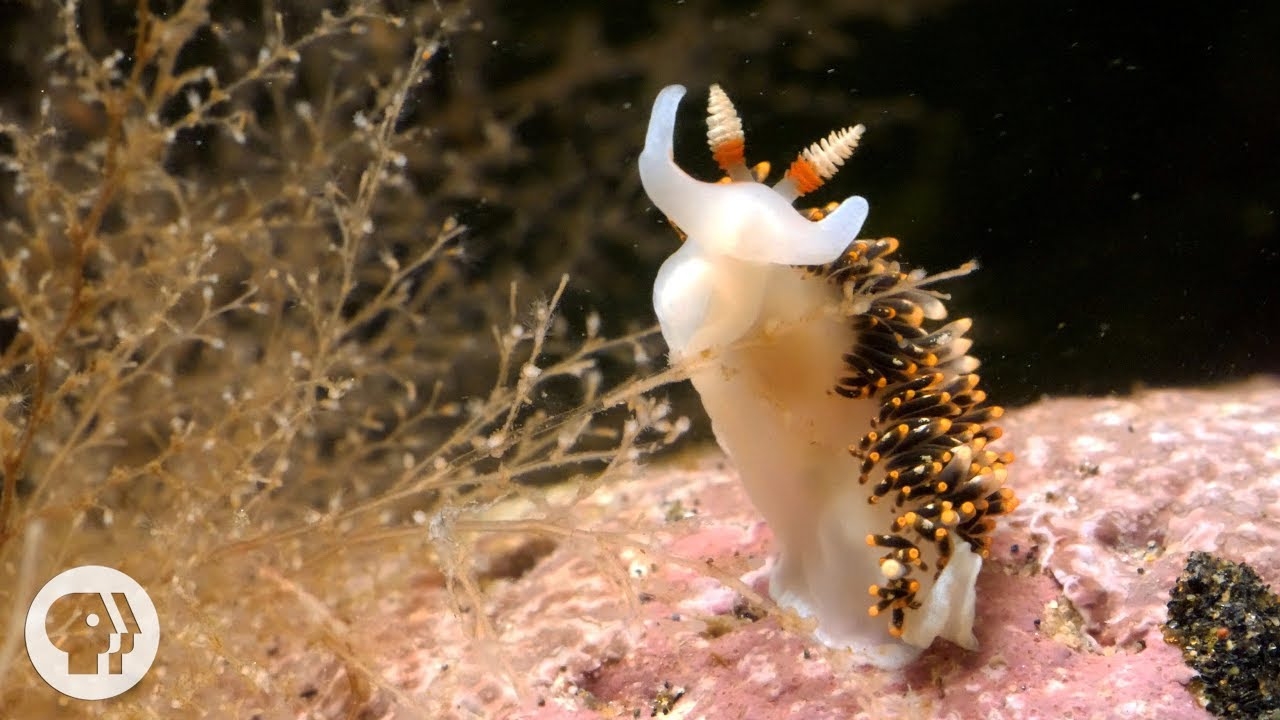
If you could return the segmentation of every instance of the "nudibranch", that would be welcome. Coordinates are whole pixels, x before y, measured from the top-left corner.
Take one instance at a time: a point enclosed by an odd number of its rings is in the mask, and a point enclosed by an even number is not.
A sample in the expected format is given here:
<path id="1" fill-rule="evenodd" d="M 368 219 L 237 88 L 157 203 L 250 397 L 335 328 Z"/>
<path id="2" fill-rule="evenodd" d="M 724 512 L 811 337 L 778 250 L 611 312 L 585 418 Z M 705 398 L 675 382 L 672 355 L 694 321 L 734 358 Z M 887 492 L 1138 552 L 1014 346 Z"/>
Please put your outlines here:
<path id="1" fill-rule="evenodd" d="M 656 98 L 638 167 L 646 194 L 683 236 L 683 244 L 661 265 L 652 299 L 673 364 L 684 364 L 712 422 L 713 432 L 775 536 L 778 556 L 770 578 L 770 592 L 778 603 L 816 621 L 818 639 L 831 646 L 849 648 L 867 663 L 886 668 L 902 667 L 939 636 L 971 650 L 978 645 L 973 630 L 977 576 L 990 546 L 995 518 L 1013 511 L 1018 500 L 1004 482 L 1012 455 L 987 448 L 1002 432 L 992 423 L 1003 410 L 986 402 L 969 349 L 968 318 L 946 323 L 945 295 L 929 288 L 933 282 L 970 272 L 973 262 L 941 275 L 905 269 L 892 258 L 897 239 L 856 240 L 869 208 L 860 196 L 801 213 L 792 203 L 827 182 L 851 155 L 864 131 L 861 125 L 838 131 L 802 151 L 775 186 L 764 185 L 768 164 L 747 167 L 742 124 L 726 93 L 712 85 L 707 118 L 710 151 L 726 177 L 716 184 L 689 177 L 674 161 L 673 134 L 683 86 L 668 86 Z"/>

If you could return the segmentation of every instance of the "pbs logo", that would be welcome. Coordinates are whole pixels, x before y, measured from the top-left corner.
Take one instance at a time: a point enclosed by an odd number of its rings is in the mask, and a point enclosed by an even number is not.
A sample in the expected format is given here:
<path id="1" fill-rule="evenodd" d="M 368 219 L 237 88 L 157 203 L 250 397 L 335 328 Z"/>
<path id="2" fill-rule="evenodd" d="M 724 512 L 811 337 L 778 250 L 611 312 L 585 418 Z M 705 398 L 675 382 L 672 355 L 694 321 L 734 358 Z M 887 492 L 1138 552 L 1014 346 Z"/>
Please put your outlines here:
<path id="1" fill-rule="evenodd" d="M 25 637 L 28 654 L 39 675 L 56 690 L 70 697 L 86 700 L 99 700 L 116 696 L 135 686 L 151 667 L 158 649 L 160 629 L 155 606 L 143 588 L 129 576 L 115 569 L 102 566 L 81 566 L 62 572 L 43 586 L 34 599 L 26 616 Z"/>

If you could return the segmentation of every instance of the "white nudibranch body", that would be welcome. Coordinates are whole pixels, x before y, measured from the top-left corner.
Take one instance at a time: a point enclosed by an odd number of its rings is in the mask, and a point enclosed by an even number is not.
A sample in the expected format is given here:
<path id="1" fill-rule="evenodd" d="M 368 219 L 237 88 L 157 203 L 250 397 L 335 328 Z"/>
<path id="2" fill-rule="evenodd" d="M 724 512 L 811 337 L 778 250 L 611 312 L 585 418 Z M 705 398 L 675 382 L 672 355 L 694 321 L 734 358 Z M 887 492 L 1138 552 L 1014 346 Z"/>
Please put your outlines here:
<path id="1" fill-rule="evenodd" d="M 769 587 L 777 602 L 817 621 L 817 635 L 830 646 L 850 648 L 869 664 L 892 669 L 908 663 L 938 636 L 974 649 L 975 583 L 989 544 L 994 517 L 1011 511 L 1018 501 L 1003 483 L 1009 457 L 985 449 L 1001 432 L 988 422 L 1001 414 L 977 387 L 976 360 L 968 356 L 968 319 L 930 328 L 947 315 L 939 294 L 923 286 L 973 268 L 935 276 L 904 271 L 887 257 L 897 249 L 896 239 L 856 240 L 869 208 L 861 197 L 802 214 L 791 203 L 829 179 L 857 146 L 862 125 L 837 132 L 803 151 L 776 186 L 763 185 L 744 162 L 742 126 L 725 93 L 713 85 L 709 102 L 708 139 L 727 181 L 709 184 L 686 175 L 674 161 L 673 134 L 683 87 L 670 85 L 657 96 L 639 164 L 642 183 L 652 202 L 686 235 L 683 245 L 663 263 L 654 285 L 654 305 L 673 363 L 685 366 L 711 420 L 716 439 L 737 468 L 749 495 L 774 532 L 778 555 Z"/>

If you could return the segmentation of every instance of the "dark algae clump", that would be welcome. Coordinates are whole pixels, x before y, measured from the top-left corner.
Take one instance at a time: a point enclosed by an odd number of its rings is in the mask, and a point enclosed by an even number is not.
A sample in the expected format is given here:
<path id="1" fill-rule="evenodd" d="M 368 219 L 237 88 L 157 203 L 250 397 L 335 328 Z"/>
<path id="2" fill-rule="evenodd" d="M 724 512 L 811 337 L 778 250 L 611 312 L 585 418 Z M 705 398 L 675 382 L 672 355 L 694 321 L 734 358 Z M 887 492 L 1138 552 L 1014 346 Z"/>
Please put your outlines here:
<path id="1" fill-rule="evenodd" d="M 1218 558 L 1203 552 L 1193 552 L 1171 592 L 1165 635 L 1166 641 L 1181 648 L 1185 662 L 1199 674 L 1191 688 L 1206 702 L 1209 711 L 1222 718 L 1261 720 L 1280 720 L 1280 600 L 1248 565 Z"/>

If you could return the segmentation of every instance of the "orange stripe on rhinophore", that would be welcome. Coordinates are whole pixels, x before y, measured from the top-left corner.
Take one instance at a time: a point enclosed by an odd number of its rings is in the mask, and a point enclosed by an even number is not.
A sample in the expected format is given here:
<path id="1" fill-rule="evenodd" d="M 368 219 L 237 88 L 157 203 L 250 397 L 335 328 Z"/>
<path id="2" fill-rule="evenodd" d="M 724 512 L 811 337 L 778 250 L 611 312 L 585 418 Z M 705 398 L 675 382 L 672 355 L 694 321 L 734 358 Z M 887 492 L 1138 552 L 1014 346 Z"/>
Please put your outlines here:
<path id="1" fill-rule="evenodd" d="M 713 157 L 722 171 L 728 172 L 729 168 L 741 164 L 745 164 L 745 142 L 743 137 L 731 137 L 718 144 L 712 151 Z"/>
<path id="2" fill-rule="evenodd" d="M 795 183 L 798 194 L 802 196 L 811 192 L 822 186 L 824 182 L 816 167 L 803 157 L 798 157 L 789 167 L 786 176 L 792 179 Z"/>

